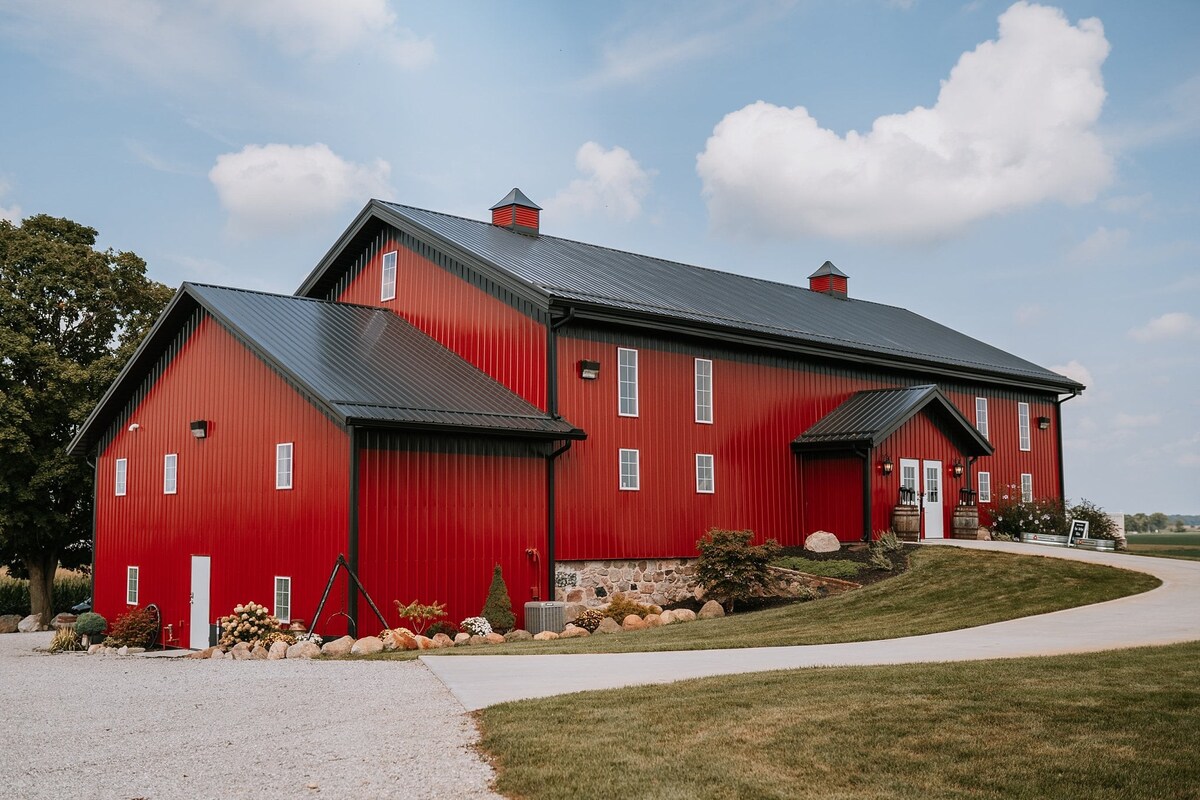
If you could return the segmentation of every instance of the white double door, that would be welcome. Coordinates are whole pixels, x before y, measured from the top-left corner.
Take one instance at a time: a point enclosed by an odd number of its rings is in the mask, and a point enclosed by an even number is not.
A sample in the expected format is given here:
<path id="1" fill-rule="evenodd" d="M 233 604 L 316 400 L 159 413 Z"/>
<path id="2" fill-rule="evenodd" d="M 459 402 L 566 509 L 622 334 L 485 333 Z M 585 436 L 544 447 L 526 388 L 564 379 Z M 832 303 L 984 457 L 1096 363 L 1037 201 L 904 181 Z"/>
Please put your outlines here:
<path id="1" fill-rule="evenodd" d="M 923 509 L 922 518 L 922 539 L 944 539 L 942 468 L 942 461 L 909 459 L 901 458 L 900 463 L 901 486 L 911 490 L 919 500 Z"/>

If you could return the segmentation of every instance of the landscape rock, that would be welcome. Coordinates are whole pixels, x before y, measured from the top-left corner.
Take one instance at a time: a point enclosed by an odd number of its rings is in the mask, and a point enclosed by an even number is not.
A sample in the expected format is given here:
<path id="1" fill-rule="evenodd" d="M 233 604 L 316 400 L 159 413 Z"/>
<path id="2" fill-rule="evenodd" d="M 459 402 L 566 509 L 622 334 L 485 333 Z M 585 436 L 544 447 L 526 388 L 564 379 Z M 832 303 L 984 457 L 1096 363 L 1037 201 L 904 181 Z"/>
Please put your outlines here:
<path id="1" fill-rule="evenodd" d="M 246 642 L 237 642 L 229 652 L 234 660 L 249 660 L 251 656 L 251 645 Z"/>
<path id="2" fill-rule="evenodd" d="M 485 635 L 487 642 L 491 644 L 502 644 L 506 641 L 503 635 L 493 631 Z"/>
<path id="3" fill-rule="evenodd" d="M 351 648 L 350 653 L 354 655 L 365 655 L 377 653 L 383 651 L 383 642 L 381 638 L 374 636 L 366 636 L 356 641 Z"/>
<path id="4" fill-rule="evenodd" d="M 484 636 L 480 635 L 470 635 L 467 643 L 471 646 L 477 646 L 489 644 L 489 640 Z"/>
<path id="5" fill-rule="evenodd" d="M 319 648 L 319 652 L 324 655 L 336 657 L 344 656 L 350 653 L 355 641 L 352 636 L 346 635 L 326 643 Z M 289 648 L 288 658 L 294 657 Z"/>
<path id="6" fill-rule="evenodd" d="M 722 605 L 714 600 L 707 601 L 697 615 L 697 619 L 708 619 L 724 617 L 725 613 Z"/>
<path id="7" fill-rule="evenodd" d="M 618 633 L 623 630 L 620 624 L 610 617 L 605 616 L 601 621 L 596 630 L 597 633 L 604 634 L 609 634 Z"/>
<path id="8" fill-rule="evenodd" d="M 287 657 L 289 646 L 286 641 L 276 641 L 271 646 L 267 654 L 267 660 L 281 660 Z"/>
<path id="9" fill-rule="evenodd" d="M 462 646 L 470 643 L 471 635 L 464 632 L 460 632 L 454 636 L 454 646 Z"/>
<path id="10" fill-rule="evenodd" d="M 129 655 L 129 650 L 128 646 L 121 646 L 117 651 L 118 656 L 125 656 Z"/>
<path id="11" fill-rule="evenodd" d="M 979 527 L 976 535 L 976 539 L 982 541 L 990 541 L 992 537 L 990 532 L 988 528 L 984 527 Z"/>
<path id="12" fill-rule="evenodd" d="M 305 641 L 289 646 L 286 652 L 287 659 L 311 659 L 322 654 L 322 648 L 311 641 Z"/>
<path id="13" fill-rule="evenodd" d="M 674 610 L 664 610 L 659 616 L 662 625 L 669 625 L 674 623 L 677 621 Z"/>
<path id="14" fill-rule="evenodd" d="M 0 633 L 13 633 L 18 632 L 18 628 L 21 618 L 19 615 L 11 614 L 0 616 Z"/>
<path id="15" fill-rule="evenodd" d="M 645 621 L 639 616 L 635 614 L 630 614 L 625 617 L 621 625 L 624 630 L 642 630 L 647 627 Z"/>
<path id="16" fill-rule="evenodd" d="M 42 625 L 40 615 L 31 614 L 21 619 L 16 629 L 23 633 L 40 631 L 45 627 Z"/>
<path id="17" fill-rule="evenodd" d="M 384 651 L 391 652 L 399 649 L 403 649 L 403 645 L 394 631 L 389 629 L 381 632 L 380 637 Z"/>
<path id="18" fill-rule="evenodd" d="M 533 639 L 539 641 L 547 641 L 559 639 L 559 634 L 552 631 L 543 631 L 533 636 Z"/>
<path id="19" fill-rule="evenodd" d="M 698 618 L 696 612 L 686 608 L 680 608 L 673 611 L 675 621 L 680 623 L 694 621 Z"/>
<path id="20" fill-rule="evenodd" d="M 559 638 L 576 638 L 589 636 L 590 634 L 586 629 L 569 623 L 559 635 Z"/>
<path id="21" fill-rule="evenodd" d="M 186 658 L 208 658 L 210 654 L 209 650 L 202 651 L 190 654 Z M 88 647 L 87 654 L 91 655 L 96 653 L 102 649 L 103 645 L 99 644 L 93 644 Z"/>
<path id="22" fill-rule="evenodd" d="M 808 536 L 805 540 L 804 545 L 804 549 L 811 552 L 823 553 L 828 552 L 836 552 L 840 550 L 841 544 L 835 535 L 829 532 L 823 531 L 816 531 Z"/>
<path id="23" fill-rule="evenodd" d="M 647 628 L 661 627 L 664 624 L 662 620 L 661 614 L 653 613 L 655 614 L 648 614 L 643 620 Z"/>
<path id="24" fill-rule="evenodd" d="M 260 644 L 256 644 L 251 651 L 251 660 L 266 660 L 269 654 L 267 648 Z"/>
<path id="25" fill-rule="evenodd" d="M 214 647 L 209 649 L 209 658 L 213 660 L 220 660 L 226 658 L 226 653 L 219 647 Z M 106 651 L 108 648 L 104 648 Z"/>
<path id="26" fill-rule="evenodd" d="M 432 639 L 435 647 L 440 648 L 452 647 L 454 644 L 454 640 L 448 635 L 444 633 L 437 633 Z"/>
<path id="27" fill-rule="evenodd" d="M 510 642 L 517 641 L 528 641 L 533 639 L 533 635 L 529 631 L 521 629 L 515 629 L 504 635 L 504 640 Z"/>
<path id="28" fill-rule="evenodd" d="M 436 647 L 431 639 L 422 635 L 417 635 L 413 637 L 418 649 L 423 650 L 433 649 Z"/>

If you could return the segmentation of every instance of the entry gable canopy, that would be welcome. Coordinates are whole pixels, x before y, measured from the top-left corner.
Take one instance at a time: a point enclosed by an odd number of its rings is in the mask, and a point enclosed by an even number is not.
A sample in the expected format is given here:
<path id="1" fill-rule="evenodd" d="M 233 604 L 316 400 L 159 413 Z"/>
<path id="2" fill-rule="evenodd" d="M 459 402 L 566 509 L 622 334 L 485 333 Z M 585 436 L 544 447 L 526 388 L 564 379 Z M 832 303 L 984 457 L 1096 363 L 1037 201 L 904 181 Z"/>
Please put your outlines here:
<path id="1" fill-rule="evenodd" d="M 910 387 L 862 391 L 851 396 L 794 440 L 791 447 L 797 451 L 844 449 L 878 446 L 918 413 L 925 412 L 940 418 L 947 425 L 947 432 L 966 456 L 991 455 L 993 447 L 934 384 Z"/>

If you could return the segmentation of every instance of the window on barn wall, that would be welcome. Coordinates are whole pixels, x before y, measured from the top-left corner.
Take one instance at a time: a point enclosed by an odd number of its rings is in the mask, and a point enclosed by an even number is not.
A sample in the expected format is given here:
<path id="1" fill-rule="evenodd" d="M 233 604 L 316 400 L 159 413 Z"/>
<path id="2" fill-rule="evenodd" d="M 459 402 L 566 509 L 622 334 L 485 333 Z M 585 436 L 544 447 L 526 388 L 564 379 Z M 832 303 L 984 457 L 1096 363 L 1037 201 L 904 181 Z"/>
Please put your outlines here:
<path id="1" fill-rule="evenodd" d="M 618 378 L 619 400 L 619 416 L 638 417 L 638 353 L 636 349 L 618 348 Z"/>
<path id="2" fill-rule="evenodd" d="M 620 469 L 620 490 L 640 490 L 640 476 L 639 451 L 635 449 L 621 449 L 619 453 Z"/>
<path id="3" fill-rule="evenodd" d="M 129 605 L 137 605 L 139 593 L 139 567 L 135 566 L 127 566 L 127 594 L 126 603 Z"/>
<path id="4" fill-rule="evenodd" d="M 381 301 L 385 301 L 395 299 L 396 292 L 397 252 L 393 251 L 383 255 L 382 266 L 381 291 Z"/>
<path id="5" fill-rule="evenodd" d="M 710 454 L 696 454 L 695 458 L 696 474 L 696 489 L 697 493 L 715 493 L 715 485 L 714 456 Z"/>
<path id="6" fill-rule="evenodd" d="M 989 438 L 988 415 L 988 403 L 987 398 L 981 397 L 975 397 L 975 404 L 976 428 L 985 439 Z"/>
<path id="7" fill-rule="evenodd" d="M 117 496 L 125 496 L 127 493 L 127 459 L 123 458 L 118 458 L 115 462 L 114 493 Z"/>
<path id="8" fill-rule="evenodd" d="M 979 503 L 991 503 L 990 472 L 977 472 L 978 496 Z"/>
<path id="9" fill-rule="evenodd" d="M 175 494 L 177 490 L 177 454 L 168 454 L 164 456 L 163 483 L 163 490 L 164 494 Z"/>
<path id="10" fill-rule="evenodd" d="M 1022 473 L 1020 477 L 1021 487 L 1021 499 L 1023 503 L 1029 503 L 1033 501 L 1033 481 L 1031 473 Z"/>
<path id="11" fill-rule="evenodd" d="M 276 478 L 275 489 L 293 489 L 293 443 L 278 443 L 276 447 L 276 467 L 275 472 Z"/>
<path id="12" fill-rule="evenodd" d="M 275 576 L 275 602 L 273 612 L 275 617 L 281 622 L 290 622 L 291 577 L 287 577 Z"/>
<path id="13" fill-rule="evenodd" d="M 1019 445 L 1020 451 L 1029 451 L 1031 448 L 1030 433 L 1030 411 L 1028 403 L 1022 402 L 1018 404 Z"/>
<path id="14" fill-rule="evenodd" d="M 695 363 L 695 422 L 700 423 L 712 424 L 713 420 L 713 405 L 712 360 L 696 358 Z"/>

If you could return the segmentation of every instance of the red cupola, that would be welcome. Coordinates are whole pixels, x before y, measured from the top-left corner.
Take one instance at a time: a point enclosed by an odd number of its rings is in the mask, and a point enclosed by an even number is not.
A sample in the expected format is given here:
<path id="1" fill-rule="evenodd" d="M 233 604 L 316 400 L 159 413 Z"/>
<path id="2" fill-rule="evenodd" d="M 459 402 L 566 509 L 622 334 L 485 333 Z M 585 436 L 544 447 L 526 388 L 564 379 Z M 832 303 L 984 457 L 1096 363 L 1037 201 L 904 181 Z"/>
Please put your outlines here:
<path id="1" fill-rule="evenodd" d="M 527 197 L 520 189 L 514 187 L 504 198 L 491 207 L 492 217 L 492 223 L 497 226 L 509 229 L 527 235 L 537 236 L 539 232 L 539 216 L 541 208 Z"/>
<path id="2" fill-rule="evenodd" d="M 810 291 L 824 294 L 843 299 L 848 298 L 848 276 L 837 268 L 832 262 L 827 261 L 813 273 L 809 277 Z"/>

